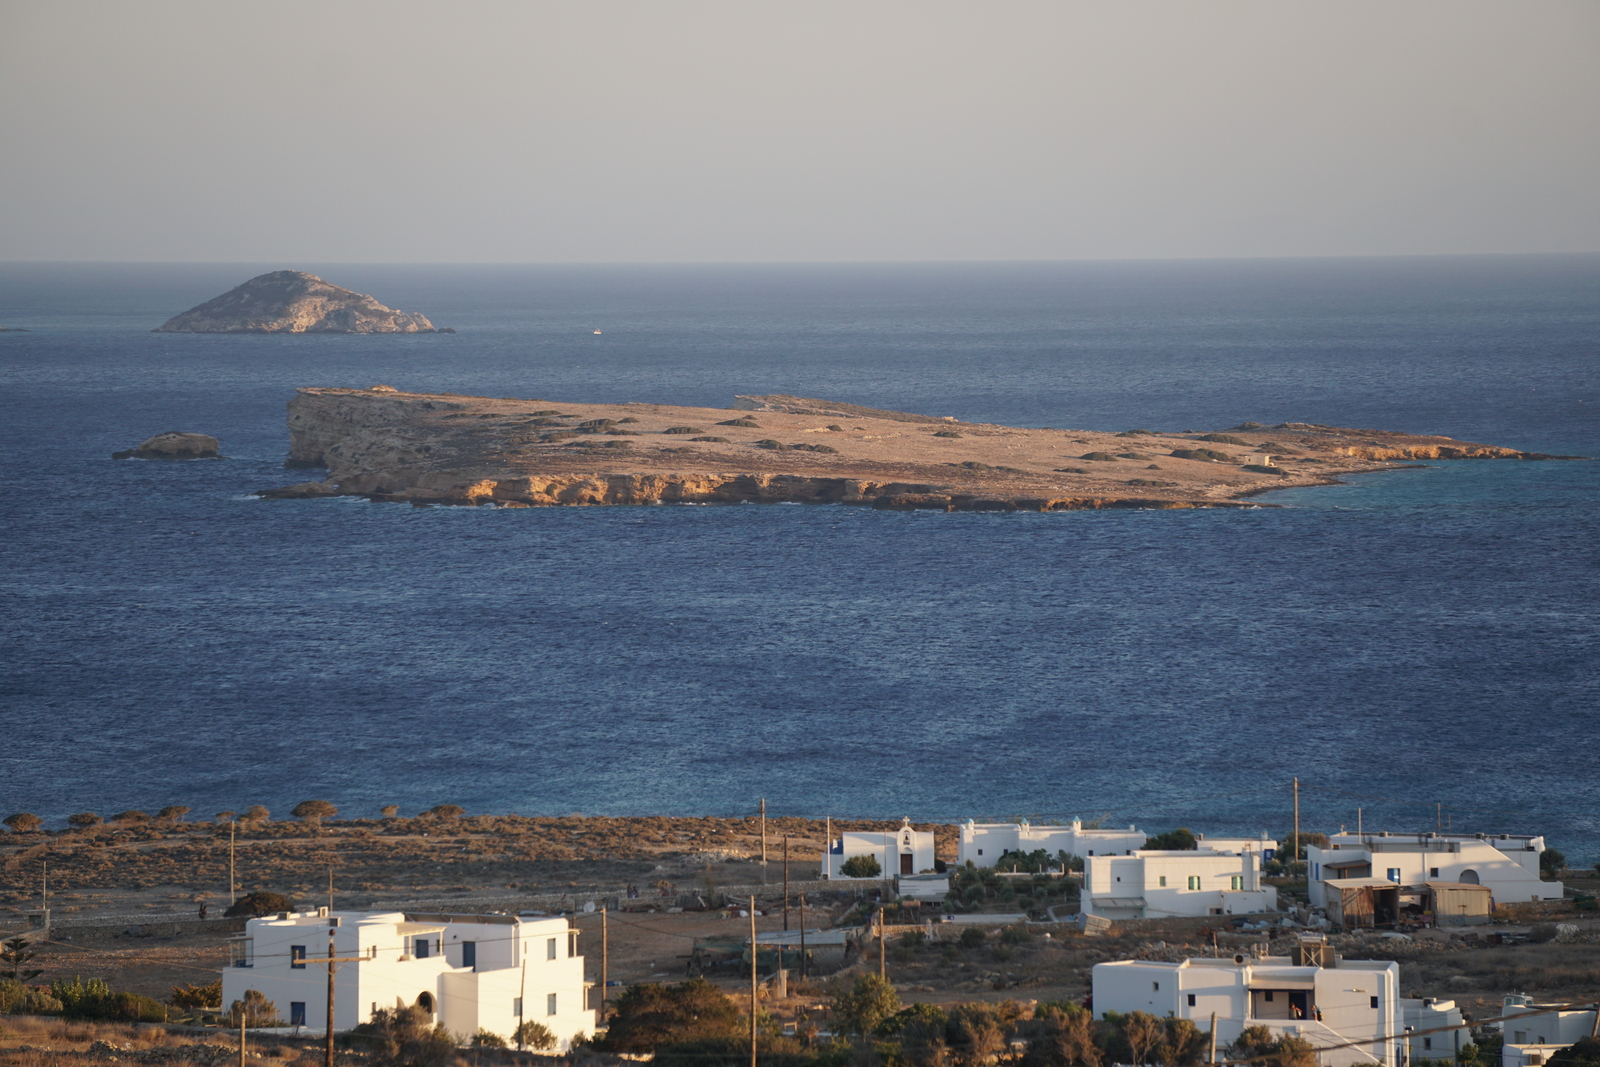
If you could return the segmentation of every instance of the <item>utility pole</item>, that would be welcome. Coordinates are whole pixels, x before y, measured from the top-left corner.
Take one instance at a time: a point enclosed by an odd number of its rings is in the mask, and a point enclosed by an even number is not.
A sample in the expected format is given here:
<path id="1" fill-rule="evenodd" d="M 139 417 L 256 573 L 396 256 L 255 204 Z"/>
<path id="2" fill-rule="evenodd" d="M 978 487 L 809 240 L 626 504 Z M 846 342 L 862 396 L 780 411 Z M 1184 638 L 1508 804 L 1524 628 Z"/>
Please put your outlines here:
<path id="1" fill-rule="evenodd" d="M 757 960 L 758 956 L 755 914 L 755 898 L 753 894 L 749 899 L 751 966 L 750 973 L 750 1067 L 757 1067 L 757 1004 L 758 998 L 757 975 Z"/>
<path id="2" fill-rule="evenodd" d="M 1442 802 L 1438 802 L 1436 805 L 1436 832 L 1441 831 L 1443 827 L 1442 808 Z"/>
<path id="3" fill-rule="evenodd" d="M 789 929 L 789 913 L 790 897 L 789 890 L 788 835 L 783 835 L 783 928 L 786 933 Z"/>
<path id="4" fill-rule="evenodd" d="M 525 946 L 518 946 L 525 948 L 522 952 L 519 994 L 517 1001 L 517 1010 L 518 1026 L 516 1034 L 518 1052 L 522 1051 L 526 1033 L 524 1020 L 525 1010 L 526 975 L 527 960 Z"/>
<path id="5" fill-rule="evenodd" d="M 1363 809 L 1358 806 L 1358 838 L 1363 837 Z"/>
<path id="6" fill-rule="evenodd" d="M 605 1022 L 606 1000 L 608 988 L 608 925 L 607 908 L 601 907 L 602 932 L 601 991 L 599 1007 L 599 1021 L 602 1026 Z"/>
<path id="7" fill-rule="evenodd" d="M 335 936 L 337 927 L 331 925 L 328 929 L 328 952 L 326 960 L 328 974 L 326 1001 L 327 1013 L 325 1043 L 325 1067 L 334 1067 L 334 1034 L 336 963 L 357 962 L 374 957 L 368 956 L 336 957 L 335 952 Z"/>
<path id="8" fill-rule="evenodd" d="M 237 885 L 235 859 L 235 841 L 236 821 L 230 821 L 229 875 L 230 887 L 230 908 L 237 900 L 236 893 Z"/>
<path id="9" fill-rule="evenodd" d="M 1298 777 L 1293 779 L 1294 799 L 1294 817 L 1293 838 L 1291 852 L 1291 863 L 1298 862 L 1300 847 L 1300 822 L 1299 789 Z"/>
<path id="10" fill-rule="evenodd" d="M 885 914 L 881 905 L 878 914 L 879 966 L 879 978 L 886 981 L 886 945 Z"/>
<path id="11" fill-rule="evenodd" d="M 240 1020 L 239 1051 L 239 1067 L 246 1067 L 246 1032 L 247 1010 L 245 1004 L 241 1001 Z"/>
<path id="12" fill-rule="evenodd" d="M 331 865 L 328 869 L 328 910 L 331 918 L 334 907 L 334 892 L 333 869 Z"/>
<path id="13" fill-rule="evenodd" d="M 1211 1012 L 1210 1035 L 1210 1043 L 1208 1059 L 1208 1064 L 1216 1064 L 1216 1046 L 1217 1042 L 1216 1033 L 1216 1025 L 1217 1013 Z"/>
<path id="14" fill-rule="evenodd" d="M 762 797 L 760 804 L 761 850 L 762 879 L 764 886 L 766 883 L 768 858 L 767 857 L 766 810 L 766 800 Z"/>
<path id="15" fill-rule="evenodd" d="M 805 894 L 801 892 L 799 900 L 800 934 L 800 977 L 803 979 L 807 977 L 806 918 L 805 914 L 806 906 Z M 1597 1012 L 1597 1018 L 1600 1018 L 1600 1012 Z"/>

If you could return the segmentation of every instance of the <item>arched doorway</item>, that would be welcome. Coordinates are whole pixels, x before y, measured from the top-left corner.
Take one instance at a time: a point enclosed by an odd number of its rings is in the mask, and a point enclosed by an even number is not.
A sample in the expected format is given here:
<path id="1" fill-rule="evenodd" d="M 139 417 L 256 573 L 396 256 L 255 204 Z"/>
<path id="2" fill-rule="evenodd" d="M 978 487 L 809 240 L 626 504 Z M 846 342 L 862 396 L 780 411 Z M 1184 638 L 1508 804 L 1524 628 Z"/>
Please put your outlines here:
<path id="1" fill-rule="evenodd" d="M 1475 885 L 1480 884 L 1480 879 L 1478 873 L 1472 869 L 1467 869 L 1462 872 L 1459 879 L 1460 883 Z"/>
<path id="2" fill-rule="evenodd" d="M 416 1006 L 421 1007 L 432 1016 L 436 1011 L 435 999 L 431 993 L 425 991 L 420 993 L 416 1001 Z"/>

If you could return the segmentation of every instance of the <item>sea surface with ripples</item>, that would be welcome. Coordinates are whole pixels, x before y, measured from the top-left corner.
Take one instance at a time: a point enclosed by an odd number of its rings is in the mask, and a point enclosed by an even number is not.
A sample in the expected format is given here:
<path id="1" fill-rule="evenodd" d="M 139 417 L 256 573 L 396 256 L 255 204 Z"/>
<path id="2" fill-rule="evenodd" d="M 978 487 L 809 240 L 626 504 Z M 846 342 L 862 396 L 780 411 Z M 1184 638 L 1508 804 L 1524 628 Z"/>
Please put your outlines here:
<path id="1" fill-rule="evenodd" d="M 728 405 L 735 394 L 782 392 L 982 421 L 1099 429 L 1221 430 L 1246 420 L 1398 429 L 1553 453 L 1600 456 L 1600 256 L 1029 264 L 731 266 L 0 265 L 0 327 L 5 402 L 0 428 L 0 807 L 48 816 L 185 803 L 200 812 L 328 798 L 350 815 L 452 802 L 474 811 L 745 814 L 763 797 L 778 814 L 1100 817 L 1150 828 L 1285 832 L 1296 775 L 1307 826 L 1388 828 L 1542 832 L 1576 860 L 1600 856 L 1600 462 L 1441 462 L 1268 495 L 1252 510 L 1022 514 L 887 513 L 843 506 L 425 509 L 343 500 L 261 502 L 251 491 L 305 478 L 285 469 L 284 405 L 298 385 L 371 386 L 574 401 Z M 460 332 L 425 336 L 152 335 L 152 326 L 259 273 L 285 266 L 309 270 Z M 215 434 L 227 459 L 194 463 L 112 462 L 108 454 L 169 428 Z"/>

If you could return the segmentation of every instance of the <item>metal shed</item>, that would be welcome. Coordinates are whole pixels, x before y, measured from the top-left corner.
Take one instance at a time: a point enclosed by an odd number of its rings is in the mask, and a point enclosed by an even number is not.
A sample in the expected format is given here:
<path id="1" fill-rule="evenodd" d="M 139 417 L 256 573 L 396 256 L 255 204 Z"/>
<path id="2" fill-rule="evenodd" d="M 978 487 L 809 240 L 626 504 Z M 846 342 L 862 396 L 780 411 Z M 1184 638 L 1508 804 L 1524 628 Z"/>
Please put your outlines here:
<path id="1" fill-rule="evenodd" d="M 1493 905 L 1492 892 L 1489 887 L 1465 883 L 1443 882 L 1425 882 L 1413 888 L 1420 894 L 1424 915 L 1437 926 L 1481 925 L 1492 922 Z"/>

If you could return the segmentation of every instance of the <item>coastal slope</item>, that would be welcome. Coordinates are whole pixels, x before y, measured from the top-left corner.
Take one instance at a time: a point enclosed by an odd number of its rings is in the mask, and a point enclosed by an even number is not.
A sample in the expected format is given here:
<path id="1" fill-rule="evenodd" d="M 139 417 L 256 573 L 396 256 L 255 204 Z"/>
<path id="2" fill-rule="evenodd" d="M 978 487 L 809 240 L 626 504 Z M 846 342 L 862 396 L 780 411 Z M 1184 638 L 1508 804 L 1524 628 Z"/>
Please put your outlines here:
<path id="1" fill-rule="evenodd" d="M 286 270 L 260 275 L 211 300 L 173 317 L 151 332 L 182 333 L 440 333 L 424 315 L 387 308 L 372 297 L 345 289 L 303 272 Z"/>
<path id="2" fill-rule="evenodd" d="M 347 496 L 420 504 L 511 506 L 754 502 L 847 503 L 881 508 L 996 511 L 1247 506 L 1244 499 L 1264 490 L 1331 482 L 1341 472 L 1381 469 L 1407 459 L 1556 458 L 1442 438 L 1301 424 L 1243 425 L 1226 432 L 1159 433 L 1140 428 L 1116 433 L 980 424 L 816 401 L 741 396 L 739 409 L 691 408 L 643 403 L 595 404 L 400 392 L 384 385 L 369 389 L 301 388 L 289 403 L 290 467 L 327 468 L 326 479 L 260 492 L 271 499 Z"/>

